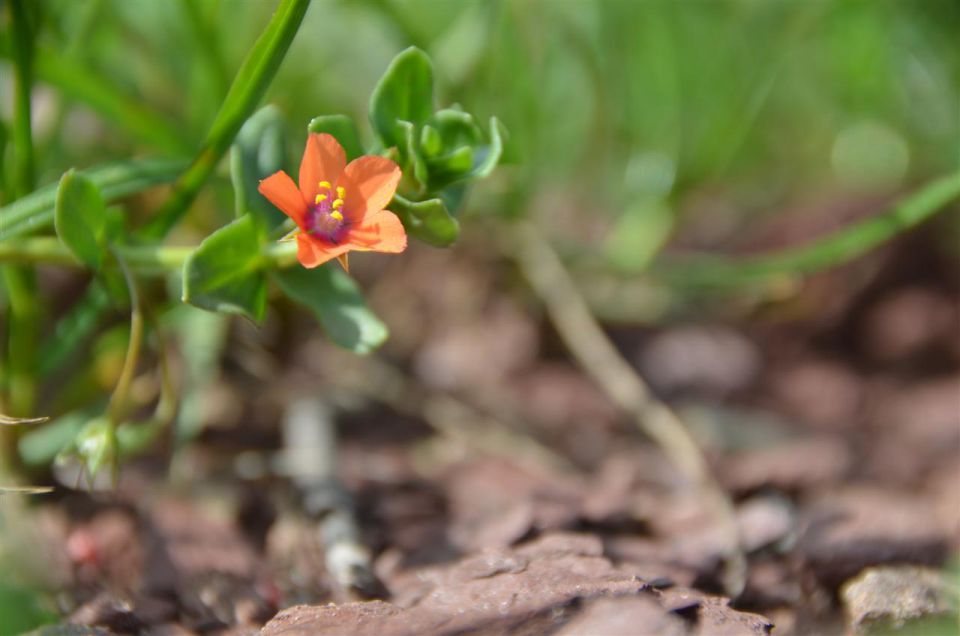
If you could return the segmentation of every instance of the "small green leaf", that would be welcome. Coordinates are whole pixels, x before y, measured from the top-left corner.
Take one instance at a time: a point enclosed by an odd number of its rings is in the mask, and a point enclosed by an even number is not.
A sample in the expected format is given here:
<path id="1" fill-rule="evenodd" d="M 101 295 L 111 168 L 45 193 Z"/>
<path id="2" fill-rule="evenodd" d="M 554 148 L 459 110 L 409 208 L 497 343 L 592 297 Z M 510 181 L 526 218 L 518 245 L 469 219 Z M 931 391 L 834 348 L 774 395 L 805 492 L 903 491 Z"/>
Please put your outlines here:
<path id="1" fill-rule="evenodd" d="M 253 217 L 246 215 L 221 228 L 206 238 L 184 263 L 183 278 L 183 301 L 204 309 L 231 314 L 239 314 L 259 323 L 263 318 L 266 302 L 266 284 L 261 253 L 260 236 Z"/>
<path id="2" fill-rule="evenodd" d="M 474 149 L 467 146 L 461 146 L 446 155 L 427 161 L 430 189 L 435 191 L 468 176 L 474 163 Z"/>
<path id="3" fill-rule="evenodd" d="M 259 181 L 274 173 L 287 167 L 287 148 L 283 116 L 275 106 L 269 105 L 261 109 L 246 121 L 237 136 L 231 149 L 230 166 L 235 198 L 236 216 L 240 217 L 250 211 L 269 228 L 275 227 L 286 220 L 286 216 L 262 196 L 257 190 Z"/>
<path id="4" fill-rule="evenodd" d="M 367 306 L 360 291 L 352 279 L 336 264 L 328 264 L 314 269 L 294 268 L 276 271 L 272 274 L 282 290 L 294 300 L 312 309 L 331 340 L 340 346 L 360 354 L 370 353 L 382 344 L 388 336 L 388 328 Z"/>
<path id="5" fill-rule="evenodd" d="M 433 157 L 439 154 L 443 148 L 443 140 L 438 130 L 433 126 L 426 124 L 421 128 L 420 144 L 423 154 L 427 157 Z"/>
<path id="6" fill-rule="evenodd" d="M 504 148 L 504 140 L 507 135 L 506 130 L 496 117 L 491 117 L 490 124 L 490 145 L 479 147 L 474 157 L 474 166 L 468 177 L 472 180 L 486 178 L 499 163 L 502 157 Z"/>
<path id="7" fill-rule="evenodd" d="M 115 479 L 119 467 L 118 462 L 118 442 L 115 428 L 107 418 L 101 417 L 90 421 L 78 434 L 75 439 L 76 452 L 87 471 L 89 483 L 92 483 L 94 479 L 102 468 L 108 468 Z"/>
<path id="8" fill-rule="evenodd" d="M 370 119 L 374 130 L 379 136 L 385 147 L 396 146 L 401 143 L 401 134 L 396 125 L 397 120 L 403 120 L 418 125 L 425 123 L 433 111 L 433 73 L 432 64 L 426 53 L 415 47 L 410 47 L 396 56 L 387 69 L 372 93 L 370 103 Z"/>
<path id="9" fill-rule="evenodd" d="M 400 120 L 397 124 L 401 140 L 398 146 L 400 153 L 400 162 L 404 170 L 411 171 L 416 181 L 422 184 L 426 184 L 428 177 L 428 172 L 426 164 L 421 156 L 416 137 L 416 130 L 415 126 L 412 122 Z"/>
<path id="10" fill-rule="evenodd" d="M 46 466 L 61 452 L 72 447 L 78 433 L 94 415 L 94 408 L 87 408 L 62 415 L 45 425 L 25 431 L 18 439 L 18 450 L 21 458 L 27 466 L 33 467 Z M 102 403 L 95 406 L 102 407 Z"/>
<path id="11" fill-rule="evenodd" d="M 464 145 L 475 146 L 483 140 L 481 129 L 476 123 L 472 115 L 457 108 L 445 108 L 437 111 L 431 119 L 431 123 L 437 128 L 443 140 L 444 148 L 451 148 Z"/>
<path id="12" fill-rule="evenodd" d="M 419 202 L 412 202 L 396 194 L 389 207 L 401 220 L 409 234 L 431 245 L 438 247 L 447 247 L 455 242 L 459 234 L 459 224 L 456 219 L 452 217 L 441 199 L 437 198 Z"/>
<path id="13" fill-rule="evenodd" d="M 89 179 L 71 169 L 61 179 L 57 193 L 54 222 L 57 234 L 60 239 L 80 261 L 95 269 L 101 265 L 105 239 L 106 219 L 107 213 L 103 198 L 97 186 Z"/>
<path id="14" fill-rule="evenodd" d="M 364 154 L 358 131 L 353 119 L 345 115 L 336 114 L 319 116 L 312 119 L 308 126 L 308 132 L 315 133 L 327 133 L 335 137 L 344 149 L 348 162 Z"/>

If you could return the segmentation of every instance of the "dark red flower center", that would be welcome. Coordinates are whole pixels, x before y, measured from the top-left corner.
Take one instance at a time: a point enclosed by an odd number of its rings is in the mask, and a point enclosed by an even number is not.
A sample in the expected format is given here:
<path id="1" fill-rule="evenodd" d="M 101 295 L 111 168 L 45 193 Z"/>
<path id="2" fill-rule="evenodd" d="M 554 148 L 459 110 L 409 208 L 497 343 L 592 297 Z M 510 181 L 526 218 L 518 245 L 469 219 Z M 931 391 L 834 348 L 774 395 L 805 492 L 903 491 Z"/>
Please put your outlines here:
<path id="1" fill-rule="evenodd" d="M 315 237 L 323 239 L 337 245 L 342 239 L 349 225 L 344 208 L 345 189 L 339 186 L 334 190 L 327 181 L 321 181 L 320 186 L 320 192 L 316 197 L 313 205 L 309 207 L 305 220 L 307 233 Z"/>

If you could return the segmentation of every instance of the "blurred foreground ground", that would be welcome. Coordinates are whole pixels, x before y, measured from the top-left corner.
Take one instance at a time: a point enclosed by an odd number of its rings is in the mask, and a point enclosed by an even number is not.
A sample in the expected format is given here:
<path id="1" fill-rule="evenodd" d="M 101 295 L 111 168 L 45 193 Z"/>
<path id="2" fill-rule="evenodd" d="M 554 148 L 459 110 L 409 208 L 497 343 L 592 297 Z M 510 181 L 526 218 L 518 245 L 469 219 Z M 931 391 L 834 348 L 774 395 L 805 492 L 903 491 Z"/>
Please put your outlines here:
<path id="1" fill-rule="evenodd" d="M 452 253 L 420 248 L 378 273 L 379 260 L 358 261 L 360 279 L 376 274 L 369 298 L 397 335 L 374 363 L 335 351 L 302 316 L 273 314 L 261 332 L 236 321 L 223 371 L 203 406 L 214 425 L 176 459 L 173 485 L 165 481 L 162 454 L 126 466 L 116 495 L 57 495 L 36 507 L 30 524 L 38 584 L 53 591 L 71 623 L 99 626 L 68 633 L 233 634 L 764 634 L 842 633 L 851 624 L 867 629 L 885 614 L 950 612 L 938 575 L 960 549 L 960 358 L 957 266 L 930 250 L 936 226 L 909 235 L 859 264 L 811 279 L 796 297 L 757 308 L 729 321 L 687 322 L 664 328 L 611 328 L 619 348 L 687 419 L 708 451 L 717 475 L 735 499 L 750 570 L 747 590 L 732 608 L 718 592 L 715 527 L 659 449 L 640 439 L 571 362 L 512 270 L 469 243 Z M 339 430 L 338 475 L 356 499 L 364 534 L 374 552 L 383 600 L 361 603 L 329 581 L 315 523 L 304 516 L 285 478 L 255 478 L 281 444 L 278 425 L 290 403 L 307 398 L 321 401 Z M 503 428 L 539 441 L 570 466 L 562 467 L 529 455 L 513 441 L 487 435 Z M 879 570 L 851 587 L 850 581 L 867 568 L 891 563 L 931 569 Z M 259 631 L 276 612 L 301 603 L 320 607 L 288 609 Z"/>

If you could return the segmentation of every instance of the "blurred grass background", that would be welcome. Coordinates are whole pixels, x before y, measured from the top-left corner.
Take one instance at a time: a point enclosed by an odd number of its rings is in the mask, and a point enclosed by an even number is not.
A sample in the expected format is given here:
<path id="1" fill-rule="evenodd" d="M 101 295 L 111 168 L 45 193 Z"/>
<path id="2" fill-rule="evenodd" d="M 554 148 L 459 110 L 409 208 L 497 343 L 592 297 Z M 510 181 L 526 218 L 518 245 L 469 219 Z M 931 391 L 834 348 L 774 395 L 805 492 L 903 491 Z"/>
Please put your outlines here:
<path id="1" fill-rule="evenodd" d="M 499 198 L 485 203 L 503 214 L 522 212 L 533 194 L 546 191 L 575 203 L 585 216 L 613 220 L 631 210 L 642 218 L 624 220 L 628 229 L 664 233 L 689 194 L 706 190 L 732 202 L 727 232 L 786 201 L 835 191 L 889 194 L 956 168 L 960 153 L 960 52 L 955 45 L 960 29 L 960 5 L 952 0 L 481 0 L 373 0 L 346 2 L 316 0 L 268 97 L 288 114 L 293 139 L 303 136 L 298 124 L 318 114 L 343 112 L 365 123 L 367 95 L 393 54 L 412 43 L 425 49 L 435 60 L 441 103 L 466 103 L 482 119 L 494 113 L 507 124 L 518 167 L 506 173 Z M 43 15 L 38 76 L 55 87 L 38 90 L 36 125 L 41 183 L 53 181 L 70 165 L 84 166 L 133 153 L 190 151 L 199 144 L 243 56 L 272 10 L 274 3 L 225 0 L 153 2 L 44 0 L 33 7 Z M 152 136 L 150 121 L 129 125 L 88 104 L 91 82 L 109 86 L 117 107 L 155 118 L 167 127 Z M 2 69 L 3 93 L 10 94 L 10 68 Z M 637 201 L 656 202 L 635 210 Z"/>

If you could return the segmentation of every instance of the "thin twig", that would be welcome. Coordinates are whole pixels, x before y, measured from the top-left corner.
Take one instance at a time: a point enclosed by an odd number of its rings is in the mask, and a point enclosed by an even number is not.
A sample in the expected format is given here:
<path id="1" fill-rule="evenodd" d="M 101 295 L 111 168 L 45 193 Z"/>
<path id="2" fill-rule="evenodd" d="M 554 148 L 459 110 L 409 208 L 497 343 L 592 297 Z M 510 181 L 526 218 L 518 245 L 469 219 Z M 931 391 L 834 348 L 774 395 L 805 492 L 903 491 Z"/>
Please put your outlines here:
<path id="1" fill-rule="evenodd" d="M 712 509 L 723 532 L 726 554 L 725 588 L 731 596 L 738 596 L 745 584 L 746 562 L 740 543 L 733 504 L 712 474 L 698 445 L 674 411 L 653 395 L 644 381 L 619 353 L 591 313 L 585 301 L 556 253 L 530 222 L 518 222 L 509 255 L 516 260 L 538 296 L 543 302 L 551 320 L 565 344 L 583 369 L 620 409 L 632 415 L 638 428 L 656 442 L 700 490 L 705 500 Z"/>
<path id="2" fill-rule="evenodd" d="M 337 438 L 332 416 L 322 401 L 314 398 L 304 398 L 293 402 L 287 410 L 284 420 L 284 437 L 286 470 L 301 493 L 305 510 L 320 522 L 320 534 L 324 546 L 327 573 L 344 592 L 358 592 L 367 597 L 377 596 L 381 586 L 373 571 L 371 551 L 363 543 L 354 508 L 353 498 L 336 477 Z"/>

